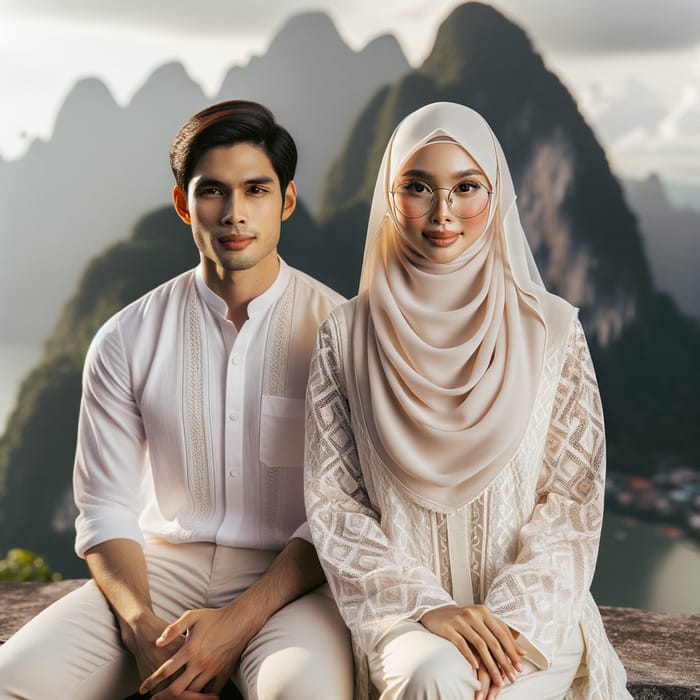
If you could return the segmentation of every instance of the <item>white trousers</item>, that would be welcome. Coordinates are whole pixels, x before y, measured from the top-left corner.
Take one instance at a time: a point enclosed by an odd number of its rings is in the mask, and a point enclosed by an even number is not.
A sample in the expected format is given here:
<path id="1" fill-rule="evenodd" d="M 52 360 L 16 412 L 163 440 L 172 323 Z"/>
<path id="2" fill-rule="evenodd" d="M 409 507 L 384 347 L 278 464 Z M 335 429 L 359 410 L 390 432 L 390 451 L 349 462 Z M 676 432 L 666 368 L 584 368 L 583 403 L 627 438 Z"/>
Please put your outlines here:
<path id="1" fill-rule="evenodd" d="M 380 700 L 473 700 L 475 693 L 480 687 L 473 670 L 459 651 L 452 643 L 430 632 L 418 622 L 404 622 L 396 625 L 382 638 L 368 658 L 371 680 L 380 693 Z M 562 700 L 573 682 L 581 661 L 584 644 L 580 630 L 577 626 L 562 650 L 547 670 L 541 670 L 525 656 L 521 662 L 523 669 L 513 684 L 505 686 L 498 695 L 498 700 Z"/>
<path id="2" fill-rule="evenodd" d="M 104 597 L 92 580 L 49 607 L 28 623 L 0 647 L 0 700 L 119 700 L 136 692 L 140 683 L 133 657 L 122 645 L 118 625 Z M 348 632 L 325 585 L 293 602 L 276 613 L 250 642 L 243 655 L 234 681 L 247 700 L 326 700 L 330 697 L 349 700 L 353 691 L 353 664 Z M 153 608 L 157 615 L 168 622 L 174 621 L 187 609 L 224 606 L 258 579 L 276 557 L 276 552 L 223 547 L 208 543 L 178 544 L 150 542 L 145 549 Z"/>

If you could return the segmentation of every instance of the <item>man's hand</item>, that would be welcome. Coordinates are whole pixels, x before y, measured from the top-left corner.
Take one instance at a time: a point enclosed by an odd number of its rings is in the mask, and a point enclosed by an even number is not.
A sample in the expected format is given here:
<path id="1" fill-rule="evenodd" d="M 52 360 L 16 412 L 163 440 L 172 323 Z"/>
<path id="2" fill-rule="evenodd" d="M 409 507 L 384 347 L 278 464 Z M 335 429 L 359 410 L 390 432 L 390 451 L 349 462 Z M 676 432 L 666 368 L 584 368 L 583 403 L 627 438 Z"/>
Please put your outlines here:
<path id="1" fill-rule="evenodd" d="M 452 642 L 476 671 L 480 680 L 484 676 L 477 671 L 484 666 L 491 680 L 491 697 L 495 697 L 493 691 L 504 687 L 503 673 L 512 683 L 515 679 L 515 671 L 521 671 L 520 657 L 525 655 L 526 651 L 516 644 L 513 632 L 503 621 L 496 617 L 483 605 L 474 605 L 464 607 L 446 606 L 425 613 L 419 621 L 431 632 Z"/>
<path id="2" fill-rule="evenodd" d="M 233 675 L 244 649 L 259 628 L 259 622 L 249 615 L 243 606 L 237 606 L 235 601 L 224 609 L 202 609 L 187 611 L 176 621 L 164 629 L 162 635 L 155 641 L 158 649 L 171 648 L 172 644 L 180 641 L 180 648 L 144 681 L 139 690 L 143 694 L 161 688 L 153 694 L 154 700 L 162 700 L 198 698 L 202 700 L 215 700 L 229 678 Z"/>
<path id="3" fill-rule="evenodd" d="M 320 585 L 325 579 L 313 545 L 299 538 L 292 538 L 265 573 L 250 587 L 222 609 L 189 610 L 165 630 L 156 644 L 167 645 L 187 631 L 186 641 L 181 648 L 142 683 L 140 692 L 157 689 L 154 700 L 187 700 L 206 697 L 201 690 L 218 693 L 235 670 L 246 646 L 274 613 L 292 601 Z M 172 679 L 164 690 L 159 684 L 167 679 Z"/>
<path id="4" fill-rule="evenodd" d="M 125 646 L 133 655 L 137 664 L 140 679 L 145 679 L 149 676 L 180 649 L 184 642 L 184 637 L 178 637 L 166 644 L 156 646 L 156 640 L 160 638 L 164 630 L 168 627 L 168 623 L 154 615 L 155 614 L 146 615 L 132 626 L 122 625 L 122 640 Z"/>
<path id="5" fill-rule="evenodd" d="M 176 653 L 184 643 L 184 639 L 176 637 L 157 647 L 156 642 L 168 625 L 154 613 L 149 590 L 146 561 L 141 546 L 135 541 L 117 538 L 100 543 L 86 552 L 86 560 L 96 583 L 107 599 L 118 623 L 123 644 L 135 657 L 140 679 L 145 679 Z M 199 693 L 188 696 L 182 695 L 180 700 L 203 700 Z M 164 686 L 153 686 L 158 692 Z"/>

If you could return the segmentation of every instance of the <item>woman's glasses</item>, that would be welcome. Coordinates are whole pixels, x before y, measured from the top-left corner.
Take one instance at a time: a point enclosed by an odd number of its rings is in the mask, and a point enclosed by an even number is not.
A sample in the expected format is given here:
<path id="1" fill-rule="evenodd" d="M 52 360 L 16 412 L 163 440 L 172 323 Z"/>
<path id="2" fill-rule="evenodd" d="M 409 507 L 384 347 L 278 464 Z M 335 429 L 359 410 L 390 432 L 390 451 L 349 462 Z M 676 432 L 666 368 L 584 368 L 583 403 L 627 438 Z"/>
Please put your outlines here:
<path id="1" fill-rule="evenodd" d="M 462 182 L 450 189 L 446 188 L 432 188 L 424 182 L 412 180 L 400 184 L 395 190 L 391 191 L 396 209 L 407 218 L 417 218 L 425 216 L 433 209 L 438 200 L 437 192 L 441 190 L 448 191 L 447 200 L 448 205 L 453 214 L 459 218 L 466 219 L 476 217 L 484 211 L 488 205 L 492 192 L 478 182 Z"/>

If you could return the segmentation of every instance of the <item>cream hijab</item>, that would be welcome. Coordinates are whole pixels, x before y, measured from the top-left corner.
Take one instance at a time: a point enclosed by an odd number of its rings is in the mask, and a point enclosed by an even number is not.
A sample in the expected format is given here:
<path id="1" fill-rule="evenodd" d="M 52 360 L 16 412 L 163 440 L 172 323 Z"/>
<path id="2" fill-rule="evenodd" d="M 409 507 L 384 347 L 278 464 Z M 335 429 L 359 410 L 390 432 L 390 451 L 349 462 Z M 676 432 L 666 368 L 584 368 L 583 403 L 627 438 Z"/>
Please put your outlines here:
<path id="1" fill-rule="evenodd" d="M 517 451 L 527 426 L 541 379 L 549 325 L 570 323 L 571 307 L 553 304 L 544 287 L 519 220 L 512 180 L 500 145 L 484 118 L 469 108 L 454 103 L 437 103 L 421 108 L 404 119 L 394 131 L 382 159 L 371 208 L 351 348 L 355 379 L 348 384 L 352 402 L 359 406 L 375 447 L 390 471 L 413 498 L 447 512 L 472 500 L 497 476 Z M 477 241 L 452 263 L 432 263 L 414 251 L 402 235 L 389 192 L 403 164 L 420 148 L 434 141 L 456 142 L 477 162 L 494 188 L 486 228 Z"/>

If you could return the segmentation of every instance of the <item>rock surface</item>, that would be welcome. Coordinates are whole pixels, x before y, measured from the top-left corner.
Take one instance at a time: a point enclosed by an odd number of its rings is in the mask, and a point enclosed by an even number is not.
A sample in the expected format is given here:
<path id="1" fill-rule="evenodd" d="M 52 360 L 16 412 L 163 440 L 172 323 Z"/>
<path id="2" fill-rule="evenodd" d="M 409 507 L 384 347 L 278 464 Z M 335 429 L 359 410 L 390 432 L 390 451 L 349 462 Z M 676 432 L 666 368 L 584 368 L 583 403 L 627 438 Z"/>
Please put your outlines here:
<path id="1" fill-rule="evenodd" d="M 628 672 L 628 689 L 636 700 L 700 700 L 700 613 L 686 614 L 658 613 L 628 608 L 620 608 L 601 606 L 601 613 L 609 637 Z M 20 627 L 51 603 L 81 585 L 85 581 L 74 579 L 53 583 L 22 583 L 0 582 L 0 644 L 6 641 Z"/>
<path id="2" fill-rule="evenodd" d="M 636 700 L 700 699 L 700 613 L 686 614 L 659 613 L 629 608 L 621 608 L 600 606 L 601 613 L 609 639 L 618 653 L 628 675 L 628 689 Z"/>

